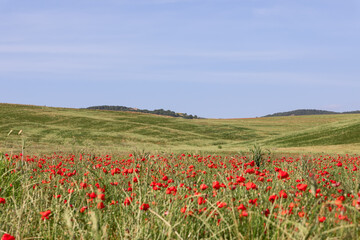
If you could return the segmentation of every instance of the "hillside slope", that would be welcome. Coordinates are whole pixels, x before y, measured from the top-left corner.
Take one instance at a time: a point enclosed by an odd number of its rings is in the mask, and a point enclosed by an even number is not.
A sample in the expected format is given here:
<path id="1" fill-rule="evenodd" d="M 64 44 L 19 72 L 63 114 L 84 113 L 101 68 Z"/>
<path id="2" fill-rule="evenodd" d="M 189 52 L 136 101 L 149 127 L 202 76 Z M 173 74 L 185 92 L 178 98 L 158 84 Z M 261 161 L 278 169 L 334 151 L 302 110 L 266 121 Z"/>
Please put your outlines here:
<path id="1" fill-rule="evenodd" d="M 356 119 L 321 125 L 320 127 L 316 127 L 292 133 L 284 134 L 283 136 L 272 139 L 267 141 L 268 144 L 271 144 L 276 146 L 289 147 L 315 146 L 320 145 L 324 146 L 329 145 L 336 145 L 347 144 L 360 143 L 360 119 L 359 117 Z"/>
<path id="2" fill-rule="evenodd" d="M 291 111 L 284 112 L 280 112 L 263 116 L 266 117 L 271 117 L 290 116 L 295 116 L 314 115 L 324 115 L 343 114 L 359 114 L 360 112 L 360 111 L 339 112 L 330 111 L 313 109 L 312 109 L 300 109 Z"/>
<path id="3" fill-rule="evenodd" d="M 198 151 L 215 152 L 223 151 L 230 152 L 236 152 L 246 149 L 254 143 L 258 142 L 273 149 L 280 147 L 289 148 L 304 146 L 331 146 L 336 145 L 341 146 L 345 149 L 352 145 L 357 147 L 360 142 L 360 120 L 359 115 L 346 114 L 310 116 L 301 116 L 243 119 L 187 119 L 167 117 L 149 114 L 128 112 L 81 109 L 57 108 L 24 105 L 6 104 L 0 104 L 0 150 L 11 150 L 18 151 L 21 146 L 22 137 L 26 140 L 27 151 L 62 151 L 83 149 L 89 151 L 126 151 L 141 150 L 164 151 L 187 151 L 194 152 Z M 21 137 L 16 134 L 23 129 Z M 8 136 L 10 130 L 14 131 Z"/>

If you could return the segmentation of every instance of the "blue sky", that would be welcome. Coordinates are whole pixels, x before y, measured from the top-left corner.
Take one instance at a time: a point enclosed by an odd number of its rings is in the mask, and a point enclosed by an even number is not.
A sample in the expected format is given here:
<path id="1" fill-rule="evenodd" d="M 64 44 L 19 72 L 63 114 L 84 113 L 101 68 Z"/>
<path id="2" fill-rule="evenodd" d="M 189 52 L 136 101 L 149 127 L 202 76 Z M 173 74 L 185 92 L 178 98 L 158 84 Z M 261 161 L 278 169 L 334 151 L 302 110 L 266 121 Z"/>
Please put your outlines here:
<path id="1" fill-rule="evenodd" d="M 306 108 L 344 111 L 360 109 L 360 1 L 356 0 L 159 0 L 18 0 L 0 0 L 0 102 L 79 108 L 96 105 L 118 105 L 149 109 L 163 108 L 204 117 L 222 118 L 255 117 L 275 112 Z"/>

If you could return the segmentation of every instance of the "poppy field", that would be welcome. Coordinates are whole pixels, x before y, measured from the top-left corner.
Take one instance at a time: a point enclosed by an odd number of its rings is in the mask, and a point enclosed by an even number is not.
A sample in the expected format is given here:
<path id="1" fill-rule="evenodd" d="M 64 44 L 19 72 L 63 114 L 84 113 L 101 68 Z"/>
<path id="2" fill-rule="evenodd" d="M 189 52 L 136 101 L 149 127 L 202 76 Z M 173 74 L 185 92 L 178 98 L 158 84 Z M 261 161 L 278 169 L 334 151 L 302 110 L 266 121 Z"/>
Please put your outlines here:
<path id="1" fill-rule="evenodd" d="M 255 162 L 251 156 L 228 155 L 170 154 L 137 153 L 122 155 L 100 155 L 55 153 L 51 155 L 40 155 L 2 154 L 0 164 L 0 239 L 358 239 L 360 234 L 360 203 L 359 182 L 360 155 L 300 155 L 294 156 L 271 155 Z"/>

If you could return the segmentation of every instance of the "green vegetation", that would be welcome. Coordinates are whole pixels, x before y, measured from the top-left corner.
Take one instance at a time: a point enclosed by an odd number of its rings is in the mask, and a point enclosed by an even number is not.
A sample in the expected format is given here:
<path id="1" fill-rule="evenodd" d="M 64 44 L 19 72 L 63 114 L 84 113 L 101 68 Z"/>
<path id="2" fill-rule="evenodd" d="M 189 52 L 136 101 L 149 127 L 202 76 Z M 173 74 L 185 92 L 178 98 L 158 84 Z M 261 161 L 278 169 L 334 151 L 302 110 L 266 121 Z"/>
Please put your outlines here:
<path id="1" fill-rule="evenodd" d="M 123 106 L 113 106 L 103 105 L 101 106 L 93 106 L 86 108 L 89 109 L 105 110 L 118 111 L 125 111 L 136 112 L 153 114 L 158 115 L 175 117 L 179 117 L 187 119 L 196 119 L 199 117 L 196 115 L 189 115 L 186 113 L 177 113 L 173 111 L 169 110 L 159 109 L 151 110 L 143 109 L 131 108 Z"/>
<path id="2" fill-rule="evenodd" d="M 360 111 L 339 112 L 327 111 L 323 110 L 309 109 L 297 109 L 299 110 L 295 110 L 286 112 L 281 112 L 267 115 L 264 117 L 270 117 L 289 116 L 295 116 L 312 115 L 322 115 L 341 114 L 359 114 L 360 112 Z"/>
<path id="3" fill-rule="evenodd" d="M 262 148 L 259 144 L 255 143 L 249 150 L 250 154 L 252 155 L 252 159 L 255 163 L 257 167 L 262 167 L 260 166 L 264 164 L 264 158 L 263 158 L 266 154 L 270 154 L 270 151 Z"/>
<path id="4" fill-rule="evenodd" d="M 351 153 L 357 151 L 360 145 L 360 119 L 358 114 L 344 114 L 328 115 L 238 119 L 188 119 L 167 117 L 141 113 L 114 111 L 103 111 L 87 109 L 74 109 L 8 104 L 0 104 L 0 151 L 7 151 L 20 152 L 25 142 L 27 154 L 33 150 L 37 152 L 70 151 L 95 152 L 127 152 L 135 150 L 155 151 L 159 152 L 168 151 L 235 153 L 239 151 L 245 151 L 256 142 L 269 149 L 273 152 L 297 152 L 301 151 L 316 152 L 326 151 L 335 153 L 339 151 Z M 14 132 L 8 136 L 10 129 Z M 17 134 L 22 129 L 22 135 Z"/>

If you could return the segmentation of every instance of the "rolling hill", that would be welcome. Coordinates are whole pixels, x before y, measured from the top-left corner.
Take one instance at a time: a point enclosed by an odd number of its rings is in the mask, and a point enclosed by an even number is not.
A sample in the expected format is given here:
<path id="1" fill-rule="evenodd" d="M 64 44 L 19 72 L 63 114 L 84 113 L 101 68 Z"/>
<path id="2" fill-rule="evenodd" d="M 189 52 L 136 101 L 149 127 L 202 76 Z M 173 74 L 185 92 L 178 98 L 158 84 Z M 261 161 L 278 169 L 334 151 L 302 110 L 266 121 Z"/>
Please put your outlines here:
<path id="1" fill-rule="evenodd" d="M 295 116 L 314 115 L 322 115 L 341 114 L 359 114 L 360 112 L 360 111 L 356 111 L 340 112 L 329 111 L 313 109 L 299 109 L 297 110 L 290 111 L 284 112 L 280 112 L 263 116 L 266 117 L 270 117 L 289 116 Z"/>
<path id="2" fill-rule="evenodd" d="M 58 108 L 24 105 L 5 104 L 0 104 L 0 151 L 20 151 L 22 139 L 26 140 L 26 152 L 75 151 L 87 151 L 106 152 L 110 151 L 123 152 L 138 150 L 150 151 L 225 152 L 236 152 L 246 149 L 256 142 L 275 151 L 330 151 L 358 151 L 360 144 L 360 115 L 354 114 L 321 115 L 313 116 L 299 116 L 241 119 L 188 119 L 168 117 L 142 113 L 83 109 Z M 16 134 L 22 129 L 22 135 Z M 14 130 L 9 136 L 10 130 Z"/>

